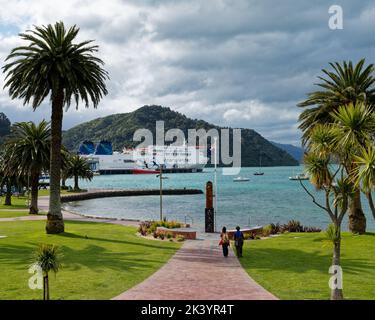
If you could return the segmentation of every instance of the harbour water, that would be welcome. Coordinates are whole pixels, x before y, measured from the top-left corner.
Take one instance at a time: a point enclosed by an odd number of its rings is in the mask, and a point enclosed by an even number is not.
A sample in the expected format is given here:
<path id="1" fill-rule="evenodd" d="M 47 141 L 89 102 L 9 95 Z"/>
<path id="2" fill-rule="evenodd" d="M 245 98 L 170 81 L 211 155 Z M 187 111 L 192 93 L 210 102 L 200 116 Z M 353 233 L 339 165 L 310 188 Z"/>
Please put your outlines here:
<path id="1" fill-rule="evenodd" d="M 327 215 L 323 210 L 315 206 L 309 196 L 301 187 L 299 181 L 290 181 L 289 176 L 303 171 L 303 167 L 264 167 L 264 176 L 256 176 L 252 175 L 258 168 L 242 168 L 240 176 L 250 178 L 249 182 L 233 182 L 234 176 L 224 176 L 218 169 L 218 195 L 217 228 L 225 225 L 231 228 L 237 225 L 246 226 L 262 225 L 270 223 L 285 223 L 292 219 L 298 220 L 304 225 L 325 228 L 329 222 Z M 140 196 L 136 197 L 107 198 L 88 200 L 65 204 L 66 208 L 71 211 L 96 216 L 144 220 L 159 219 L 159 196 Z M 170 220 L 174 219 L 191 223 L 198 229 L 203 229 L 204 223 L 205 194 L 199 195 L 163 196 L 163 215 Z M 154 175 L 105 175 L 96 177 L 90 182 L 80 181 L 80 188 L 131 189 L 159 188 L 159 179 Z M 163 188 L 198 188 L 204 190 L 206 182 L 214 180 L 214 170 L 207 167 L 202 173 L 171 174 L 164 175 L 169 178 L 163 181 Z M 366 202 L 363 198 L 363 204 L 367 217 L 368 230 L 375 230 L 375 223 Z M 308 181 L 302 181 L 322 204 L 323 203 L 322 194 L 315 191 Z M 347 230 L 347 218 L 343 223 L 343 229 Z M 68 180 L 67 185 L 74 183 Z"/>

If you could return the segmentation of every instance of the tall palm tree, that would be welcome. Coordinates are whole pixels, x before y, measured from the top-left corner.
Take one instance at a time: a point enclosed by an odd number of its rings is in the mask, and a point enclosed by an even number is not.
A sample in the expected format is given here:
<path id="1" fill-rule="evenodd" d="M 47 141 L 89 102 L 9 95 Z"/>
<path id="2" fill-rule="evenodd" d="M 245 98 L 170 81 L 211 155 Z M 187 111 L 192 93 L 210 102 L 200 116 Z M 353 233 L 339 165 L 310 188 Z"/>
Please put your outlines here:
<path id="1" fill-rule="evenodd" d="M 24 177 L 20 171 L 17 165 L 15 165 L 17 159 L 14 153 L 14 149 L 12 145 L 8 145 L 5 149 L 0 157 L 0 185 L 2 188 L 5 184 L 6 189 L 4 205 L 11 206 L 12 204 L 12 187 L 22 187 L 25 185 L 24 181 Z"/>
<path id="2" fill-rule="evenodd" d="M 298 104 L 299 107 L 308 108 L 301 113 L 299 119 L 300 123 L 299 128 L 303 131 L 302 141 L 307 150 L 309 148 L 313 128 L 319 124 L 328 124 L 334 122 L 333 112 L 338 110 L 340 106 L 346 106 L 351 103 L 356 106 L 358 101 L 368 106 L 371 113 L 374 113 L 375 105 L 375 89 L 374 87 L 375 79 L 373 75 L 374 69 L 374 64 L 365 65 L 365 59 L 362 59 L 354 66 L 352 62 L 334 63 L 329 63 L 333 70 L 322 70 L 326 77 L 318 77 L 322 81 L 317 84 L 320 88 L 319 90 L 308 94 L 308 98 L 304 101 Z M 349 228 L 352 232 L 359 233 L 365 232 L 366 228 L 366 218 L 362 209 L 360 191 L 358 187 L 355 191 L 355 196 L 351 199 L 349 217 Z M 352 168 L 347 168 L 348 173 Z"/>
<path id="3" fill-rule="evenodd" d="M 29 211 L 30 214 L 38 214 L 38 200 L 39 178 L 42 171 L 48 170 L 50 158 L 50 143 L 51 133 L 49 125 L 44 119 L 40 124 L 37 125 L 31 122 L 23 122 L 15 124 L 12 131 L 12 135 L 7 143 L 12 145 L 15 158 L 14 165 L 18 167 L 19 171 L 30 178 L 31 192 L 31 203 Z"/>
<path id="4" fill-rule="evenodd" d="M 23 99 L 24 104 L 31 102 L 34 111 L 48 96 L 51 102 L 52 109 L 51 118 L 51 145 L 50 168 L 50 201 L 46 227 L 47 233 L 60 233 L 64 231 L 64 224 L 61 209 L 60 195 L 62 130 L 63 107 L 69 108 L 73 98 L 78 108 L 79 100 L 83 101 L 87 108 L 91 102 L 95 109 L 103 96 L 107 94 L 105 81 L 108 77 L 107 73 L 102 67 L 103 61 L 92 54 L 98 50 L 98 46 L 91 45 L 92 41 L 85 41 L 77 44 L 73 43 L 80 29 L 74 25 L 67 30 L 62 22 L 56 22 L 55 24 L 39 27 L 20 34 L 21 39 L 27 41 L 28 45 L 17 47 L 12 50 L 6 60 L 10 61 L 3 68 L 3 72 L 7 73 L 4 87 L 9 89 L 9 94 L 12 99 L 18 98 Z"/>
<path id="5" fill-rule="evenodd" d="M 79 184 L 79 178 L 84 179 L 91 181 L 93 177 L 93 173 L 88 163 L 85 159 L 78 155 L 72 155 L 68 161 L 67 164 L 64 175 L 69 178 L 74 178 L 74 190 L 76 191 L 80 191 Z"/>

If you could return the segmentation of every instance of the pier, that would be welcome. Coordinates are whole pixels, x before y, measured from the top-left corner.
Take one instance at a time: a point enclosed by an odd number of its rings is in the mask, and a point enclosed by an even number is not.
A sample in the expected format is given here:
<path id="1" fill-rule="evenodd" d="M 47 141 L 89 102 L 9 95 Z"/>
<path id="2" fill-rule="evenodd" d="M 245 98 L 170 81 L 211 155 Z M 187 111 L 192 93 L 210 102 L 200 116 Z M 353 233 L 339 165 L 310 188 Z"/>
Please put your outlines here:
<path id="1" fill-rule="evenodd" d="M 143 190 L 91 190 L 87 192 L 83 193 L 68 195 L 61 195 L 61 202 L 66 203 L 66 202 L 87 200 L 92 199 L 112 197 L 118 197 L 141 196 L 160 196 L 160 189 L 145 189 Z M 203 191 L 199 189 L 163 189 L 163 195 L 188 195 L 203 194 Z"/>

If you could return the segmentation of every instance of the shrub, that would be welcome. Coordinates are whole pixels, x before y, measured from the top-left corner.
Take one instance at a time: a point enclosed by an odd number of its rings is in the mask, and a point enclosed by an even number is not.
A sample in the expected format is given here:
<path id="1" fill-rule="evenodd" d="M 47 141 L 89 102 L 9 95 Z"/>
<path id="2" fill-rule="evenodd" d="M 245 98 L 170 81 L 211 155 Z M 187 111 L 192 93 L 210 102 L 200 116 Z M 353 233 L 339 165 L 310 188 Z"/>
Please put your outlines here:
<path id="1" fill-rule="evenodd" d="M 278 222 L 276 225 L 272 224 L 270 225 L 274 228 L 273 229 L 271 233 L 272 234 L 288 232 L 321 232 L 321 229 L 316 227 L 310 227 L 304 226 L 298 221 L 294 220 L 290 220 L 287 224 L 280 225 Z"/>
<path id="2" fill-rule="evenodd" d="M 161 240 L 164 240 L 165 236 L 164 233 L 159 233 L 158 235 Z"/>
<path id="3" fill-rule="evenodd" d="M 272 232 L 273 229 L 271 224 L 264 226 L 262 229 L 262 236 L 264 237 L 268 237 Z"/>
<path id="4" fill-rule="evenodd" d="M 138 230 L 141 234 L 146 232 L 147 234 L 151 234 L 155 232 L 157 229 L 157 227 L 164 227 L 169 229 L 180 228 L 182 227 L 182 224 L 176 221 L 143 221 L 145 222 L 141 222 Z"/>
<path id="5" fill-rule="evenodd" d="M 167 233 L 166 235 L 167 239 L 172 239 L 173 238 L 173 234 L 171 233 Z"/>
<path id="6" fill-rule="evenodd" d="M 272 223 L 270 224 L 271 228 L 271 234 L 277 234 L 281 232 L 281 227 L 279 223 L 275 224 Z"/>
<path id="7" fill-rule="evenodd" d="M 176 240 L 179 242 L 183 242 L 185 239 L 186 238 L 182 235 L 177 235 Z"/>
<path id="8" fill-rule="evenodd" d="M 155 230 L 155 232 L 153 232 L 153 236 L 156 240 L 158 238 L 158 234 Z"/>
<path id="9" fill-rule="evenodd" d="M 285 232 L 303 232 L 303 227 L 299 221 L 295 220 L 290 220 L 288 223 L 283 225 L 282 227 L 282 231 Z"/>
<path id="10" fill-rule="evenodd" d="M 311 232 L 309 233 L 318 232 L 316 233 L 323 231 L 319 228 L 313 227 L 303 227 L 303 232 Z"/>

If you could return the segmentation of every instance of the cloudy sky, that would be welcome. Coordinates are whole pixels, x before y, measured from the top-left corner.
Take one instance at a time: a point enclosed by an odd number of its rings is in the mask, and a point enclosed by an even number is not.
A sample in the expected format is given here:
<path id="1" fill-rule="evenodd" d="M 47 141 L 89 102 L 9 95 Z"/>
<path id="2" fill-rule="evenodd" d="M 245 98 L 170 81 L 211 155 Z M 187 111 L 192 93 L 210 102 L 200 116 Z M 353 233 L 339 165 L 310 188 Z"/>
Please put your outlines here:
<path id="1" fill-rule="evenodd" d="M 215 124 L 239 127 L 253 128 L 265 137 L 278 142 L 299 144 L 300 133 L 297 128 L 297 120 L 300 109 L 295 106 L 312 89 L 320 72 L 331 61 L 356 60 L 365 57 L 369 63 L 375 61 L 375 1 L 314 0 L 203 0 L 199 1 L 145 0 L 67 0 L 61 1 L 39 0 L 0 0 L 0 64 L 4 61 L 11 48 L 20 44 L 18 33 L 37 25 L 63 20 L 68 25 L 77 24 L 81 29 L 79 39 L 95 39 L 100 48 L 99 55 L 105 62 L 111 78 L 108 82 L 109 93 L 97 110 L 81 108 L 77 111 L 73 108 L 65 114 L 64 129 L 70 128 L 78 123 L 109 114 L 128 112 L 147 104 L 158 104 L 169 107 L 194 118 L 202 118 Z M 0 90 L 0 110 L 8 115 L 12 122 L 49 118 L 49 107 L 46 103 L 35 112 L 18 101 L 11 101 L 6 91 Z M 344 30 L 331 30 L 328 26 L 329 15 L 328 8 L 334 4 L 342 6 L 344 14 Z M 4 86 L 4 77 L 0 75 L 0 87 Z"/>

